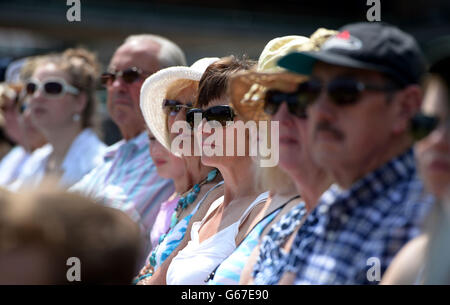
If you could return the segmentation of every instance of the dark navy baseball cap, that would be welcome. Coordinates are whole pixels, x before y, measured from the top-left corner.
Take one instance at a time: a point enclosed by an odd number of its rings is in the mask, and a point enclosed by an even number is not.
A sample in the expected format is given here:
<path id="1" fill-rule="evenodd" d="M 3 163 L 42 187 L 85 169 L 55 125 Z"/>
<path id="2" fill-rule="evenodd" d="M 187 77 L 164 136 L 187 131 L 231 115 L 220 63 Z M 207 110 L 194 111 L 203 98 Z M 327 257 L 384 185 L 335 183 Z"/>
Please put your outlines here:
<path id="1" fill-rule="evenodd" d="M 404 86 L 411 84 L 419 84 L 426 70 L 426 63 L 425 58 L 417 42 L 413 37 L 394 26 L 381 22 L 363 22 L 346 25 L 339 29 L 339 33 L 331 37 L 324 42 L 319 51 L 305 52 L 295 52 L 287 54 L 278 61 L 278 65 L 292 72 L 305 75 L 310 75 L 312 71 L 314 64 L 318 61 L 334 65 L 371 70 L 380 72 L 386 74 L 395 80 L 399 85 Z"/>

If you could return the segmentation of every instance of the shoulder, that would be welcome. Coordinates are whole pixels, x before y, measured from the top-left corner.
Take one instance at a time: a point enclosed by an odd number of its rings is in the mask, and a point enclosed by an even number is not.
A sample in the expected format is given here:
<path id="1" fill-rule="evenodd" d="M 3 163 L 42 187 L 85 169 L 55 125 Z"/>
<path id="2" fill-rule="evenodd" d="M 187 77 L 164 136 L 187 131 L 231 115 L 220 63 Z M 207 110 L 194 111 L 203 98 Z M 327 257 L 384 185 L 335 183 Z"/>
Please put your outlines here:
<path id="1" fill-rule="evenodd" d="M 426 250 L 429 239 L 427 234 L 423 234 L 407 243 L 397 254 L 384 275 L 381 284 L 414 284 L 419 274 L 424 263 Z"/>

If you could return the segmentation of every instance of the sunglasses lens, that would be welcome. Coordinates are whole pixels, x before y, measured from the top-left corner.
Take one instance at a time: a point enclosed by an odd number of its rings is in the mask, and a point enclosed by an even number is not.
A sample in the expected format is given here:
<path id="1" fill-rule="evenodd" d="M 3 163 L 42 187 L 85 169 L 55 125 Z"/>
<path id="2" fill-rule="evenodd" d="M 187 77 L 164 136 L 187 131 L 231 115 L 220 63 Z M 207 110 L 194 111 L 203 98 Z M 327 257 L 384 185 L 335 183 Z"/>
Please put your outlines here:
<path id="1" fill-rule="evenodd" d="M 187 122 L 191 127 L 193 130 L 195 123 L 194 125 L 195 119 L 195 114 L 197 113 L 202 114 L 202 110 L 200 109 L 190 109 L 186 114 L 186 120 Z"/>
<path id="2" fill-rule="evenodd" d="M 417 114 L 411 119 L 411 123 L 410 128 L 413 138 L 417 141 L 421 140 L 427 136 L 437 127 L 439 123 L 439 119 L 437 117 L 424 115 L 425 114 Z"/>
<path id="3" fill-rule="evenodd" d="M 31 82 L 29 82 L 26 86 L 26 93 L 29 95 L 33 95 L 37 88 L 37 85 L 35 83 Z"/>
<path id="4" fill-rule="evenodd" d="M 53 82 L 46 82 L 44 85 L 44 89 L 47 94 L 55 95 L 60 94 L 61 94 L 63 90 L 63 86 L 61 83 L 52 81 Z"/>
<path id="5" fill-rule="evenodd" d="M 360 91 L 358 87 L 358 83 L 356 81 L 348 80 L 337 80 L 330 83 L 328 87 L 328 93 L 333 100 L 334 100 L 337 105 L 350 105 L 355 103 L 358 99 Z"/>
<path id="6" fill-rule="evenodd" d="M 273 115 L 277 112 L 280 105 L 283 101 L 281 95 L 280 97 L 281 92 L 274 90 L 268 90 L 266 93 L 265 97 L 264 110 L 266 114 Z"/>
<path id="7" fill-rule="evenodd" d="M 232 110 L 229 106 L 223 105 L 219 106 L 214 106 L 210 108 L 205 111 L 204 116 L 205 117 L 207 121 L 218 121 L 222 126 L 226 126 L 227 122 L 229 121 L 233 121 L 234 116 Z"/>
<path id="8" fill-rule="evenodd" d="M 140 74 L 138 71 L 131 69 L 127 69 L 123 71 L 122 76 L 123 80 L 127 83 L 130 84 L 137 80 L 140 76 Z"/>

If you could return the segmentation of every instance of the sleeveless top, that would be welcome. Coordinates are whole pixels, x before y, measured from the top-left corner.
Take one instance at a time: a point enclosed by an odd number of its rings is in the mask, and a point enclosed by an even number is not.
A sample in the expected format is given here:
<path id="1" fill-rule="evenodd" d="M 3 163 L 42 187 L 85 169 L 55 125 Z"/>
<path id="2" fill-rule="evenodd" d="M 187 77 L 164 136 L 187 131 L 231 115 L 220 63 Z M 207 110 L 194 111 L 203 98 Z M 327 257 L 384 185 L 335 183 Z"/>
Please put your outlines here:
<path id="1" fill-rule="evenodd" d="M 278 283 L 284 273 L 287 262 L 288 253 L 287 253 L 281 248 L 286 242 L 289 237 L 299 225 L 307 212 L 304 202 L 301 202 L 281 218 L 278 222 L 273 225 L 267 234 L 262 238 L 260 249 L 260 253 L 256 263 L 255 264 L 252 275 L 255 285 L 274 285 Z"/>
<path id="2" fill-rule="evenodd" d="M 167 271 L 166 279 L 167 285 L 200 285 L 205 284 L 205 280 L 218 264 L 226 258 L 235 250 L 236 246 L 235 240 L 242 222 L 248 215 L 254 207 L 267 200 L 269 192 L 262 193 L 252 202 L 241 216 L 239 220 L 218 232 L 212 236 L 200 243 L 199 240 L 199 229 L 211 213 L 223 203 L 223 196 L 215 201 L 211 206 L 202 221 L 192 224 L 191 239 L 185 248 L 180 251 L 173 259 Z"/>
<path id="3" fill-rule="evenodd" d="M 199 201 L 196 206 L 191 213 L 184 218 L 179 220 L 177 224 L 169 231 L 165 237 L 161 242 L 154 250 L 155 254 L 156 264 L 154 268 L 155 271 L 179 245 L 184 237 L 190 220 L 195 213 L 196 213 L 200 206 L 211 192 L 215 189 L 222 185 L 225 181 L 220 181 L 207 192 Z M 149 260 L 152 253 L 150 253 Z"/>
<path id="4" fill-rule="evenodd" d="M 208 285 L 238 285 L 240 280 L 241 274 L 248 259 L 256 246 L 259 244 L 261 235 L 264 230 L 287 204 L 296 199 L 300 196 L 295 196 L 285 202 L 276 209 L 259 221 L 232 254 L 221 263 L 212 275 L 212 279 L 208 281 Z"/>

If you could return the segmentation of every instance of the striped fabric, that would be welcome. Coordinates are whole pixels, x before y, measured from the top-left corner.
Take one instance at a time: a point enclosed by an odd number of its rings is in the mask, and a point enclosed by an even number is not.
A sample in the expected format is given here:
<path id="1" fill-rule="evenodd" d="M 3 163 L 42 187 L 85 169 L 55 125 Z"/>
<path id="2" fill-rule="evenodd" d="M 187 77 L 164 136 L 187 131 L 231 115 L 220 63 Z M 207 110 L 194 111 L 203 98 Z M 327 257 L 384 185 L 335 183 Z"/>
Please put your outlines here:
<path id="1" fill-rule="evenodd" d="M 215 272 L 214 278 L 207 283 L 210 285 L 239 285 L 240 277 L 244 267 L 252 252 L 259 242 L 261 233 L 264 229 L 276 216 L 281 211 L 277 209 L 255 226 L 238 247 L 231 255 L 222 262 Z"/>
<path id="2" fill-rule="evenodd" d="M 71 188 L 70 191 L 75 191 L 94 198 L 104 203 L 105 205 L 119 209 L 127 213 L 144 228 L 146 233 L 149 234 L 161 204 L 168 199 L 170 195 L 175 191 L 171 180 L 159 177 L 149 153 L 149 141 L 146 132 L 143 132 L 136 137 L 128 141 L 122 140 L 108 148 L 104 156 L 104 162 L 89 173 L 80 181 Z"/>

